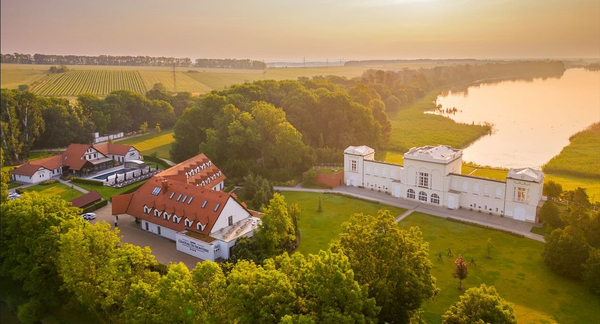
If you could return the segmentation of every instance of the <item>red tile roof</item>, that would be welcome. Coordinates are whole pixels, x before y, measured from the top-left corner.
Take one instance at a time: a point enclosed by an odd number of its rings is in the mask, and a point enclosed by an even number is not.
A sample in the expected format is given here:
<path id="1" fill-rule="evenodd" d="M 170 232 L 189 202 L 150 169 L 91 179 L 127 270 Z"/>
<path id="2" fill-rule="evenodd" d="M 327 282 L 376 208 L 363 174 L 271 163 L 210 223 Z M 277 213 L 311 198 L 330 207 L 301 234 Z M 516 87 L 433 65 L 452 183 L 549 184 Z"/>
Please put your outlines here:
<path id="1" fill-rule="evenodd" d="M 96 191 L 94 190 L 76 198 L 70 200 L 71 204 L 75 207 L 81 208 L 95 202 L 102 200 L 103 197 Z"/>
<path id="2" fill-rule="evenodd" d="M 158 175 L 166 178 L 182 182 L 186 182 L 198 186 L 202 186 L 211 189 L 218 184 L 226 179 L 226 177 L 212 162 L 212 161 L 202 153 L 161 172 Z"/>
<path id="3" fill-rule="evenodd" d="M 85 152 L 93 145 L 87 144 L 70 144 L 68 148 L 64 151 L 62 155 L 63 159 L 63 165 L 68 167 L 72 170 L 80 170 L 84 165 L 88 161 L 84 159 Z"/>
<path id="4" fill-rule="evenodd" d="M 132 147 L 131 145 L 125 145 L 110 143 L 106 143 L 102 144 L 98 144 L 93 147 L 105 155 L 111 154 L 116 155 L 126 155 Z"/>
<path id="5" fill-rule="evenodd" d="M 130 195 L 114 196 L 112 202 L 113 214 L 120 214 L 125 213 L 171 229 L 177 231 L 187 230 L 209 235 L 214 225 L 226 204 L 230 201 L 238 203 L 230 194 L 220 191 L 216 191 L 156 175 Z M 197 225 L 199 221 L 205 227 L 198 230 Z M 186 219 L 190 226 L 186 227 Z M 175 221 L 177 216 L 179 222 Z"/>
<path id="6" fill-rule="evenodd" d="M 34 175 L 39 169 L 44 167 L 38 165 L 34 165 L 30 163 L 27 163 L 14 169 L 10 171 L 10 173 L 15 174 L 28 176 L 30 177 Z"/>
<path id="7" fill-rule="evenodd" d="M 40 159 L 29 162 L 25 164 L 10 171 L 12 173 L 21 175 L 32 176 L 38 171 L 40 167 L 42 167 L 52 171 L 58 168 L 62 167 L 62 155 L 56 155 L 54 156 Z"/>

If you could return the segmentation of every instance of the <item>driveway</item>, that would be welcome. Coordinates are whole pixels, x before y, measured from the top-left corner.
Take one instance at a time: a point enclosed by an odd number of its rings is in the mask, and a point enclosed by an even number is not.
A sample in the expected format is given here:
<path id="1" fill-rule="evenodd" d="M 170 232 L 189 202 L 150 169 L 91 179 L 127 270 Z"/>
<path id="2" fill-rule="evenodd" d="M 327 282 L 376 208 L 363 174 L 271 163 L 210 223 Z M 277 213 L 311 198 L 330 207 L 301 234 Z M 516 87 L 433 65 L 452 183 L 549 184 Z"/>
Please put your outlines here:
<path id="1" fill-rule="evenodd" d="M 147 246 L 151 248 L 153 254 L 159 263 L 167 265 L 173 262 L 177 263 L 182 262 L 191 270 L 202 260 L 177 250 L 175 242 L 163 237 L 142 230 L 139 224 L 136 224 L 134 216 L 124 215 L 120 215 L 118 222 L 119 235 L 121 236 L 121 241 L 143 247 Z M 108 205 L 95 211 L 97 218 L 91 221 L 92 225 L 97 222 L 105 221 L 111 225 L 111 228 L 114 228 L 114 217 L 112 214 L 112 207 L 110 203 Z"/>

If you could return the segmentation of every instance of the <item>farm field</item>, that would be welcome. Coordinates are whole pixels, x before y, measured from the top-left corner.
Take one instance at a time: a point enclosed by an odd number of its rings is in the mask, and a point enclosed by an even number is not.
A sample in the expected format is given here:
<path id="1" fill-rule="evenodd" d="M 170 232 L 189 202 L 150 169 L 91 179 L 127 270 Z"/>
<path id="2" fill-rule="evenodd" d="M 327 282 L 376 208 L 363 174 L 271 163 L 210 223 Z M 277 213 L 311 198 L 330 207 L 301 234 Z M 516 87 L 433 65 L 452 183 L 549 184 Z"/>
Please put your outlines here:
<path id="1" fill-rule="evenodd" d="M 39 184 L 25 188 L 24 191 L 27 192 L 36 192 L 45 197 L 49 197 L 58 196 L 67 201 L 83 195 L 80 191 L 71 188 L 59 182 L 48 185 L 43 185 Z"/>
<path id="2" fill-rule="evenodd" d="M 126 89 L 143 94 L 147 91 L 138 71 L 103 71 L 99 70 L 81 71 L 74 70 L 63 73 L 54 74 L 39 81 L 39 83 L 31 87 L 31 91 L 40 96 L 76 96 L 83 93 L 92 93 L 100 96 L 104 96 L 115 90 Z"/>
<path id="3" fill-rule="evenodd" d="M 414 213 L 399 223 L 399 227 L 406 228 L 419 225 L 424 236 L 424 240 L 430 244 L 430 259 L 433 265 L 432 273 L 437 279 L 437 285 L 441 290 L 435 300 L 424 303 L 424 316 L 428 323 L 441 323 L 441 316 L 451 304 L 459 300 L 460 292 L 456 288 L 459 282 L 451 276 L 454 266 L 454 260 L 460 252 L 468 262 L 473 258 L 477 266 L 469 265 L 469 275 L 462 285 L 468 288 L 478 286 L 483 283 L 495 286 L 501 296 L 512 303 L 519 323 L 595 323 L 600 316 L 600 298 L 591 294 L 582 282 L 566 279 L 551 272 L 543 262 L 541 255 L 543 243 L 501 232 L 464 224 L 420 213 Z M 492 239 L 493 245 L 490 259 L 485 258 L 488 237 Z M 454 254 L 453 258 L 447 257 L 445 253 L 449 247 Z M 443 253 L 443 263 L 436 260 L 439 253 Z"/>
<path id="4" fill-rule="evenodd" d="M 142 70 L 138 71 L 147 89 L 151 89 L 157 83 L 162 83 L 165 87 L 167 91 L 174 91 L 173 71 L 158 71 Z M 188 76 L 187 73 L 180 72 L 176 72 L 177 92 L 188 92 L 198 94 L 209 93 L 212 89 L 206 85 Z"/>
<path id="5" fill-rule="evenodd" d="M 173 135 L 173 129 L 168 129 L 158 133 L 151 133 L 126 139 L 120 141 L 116 141 L 116 143 L 121 144 L 131 145 L 135 147 L 139 150 L 142 155 L 152 155 L 152 153 L 157 152 L 157 157 L 166 159 L 170 159 L 169 151 L 172 144 L 174 140 Z"/>
<path id="6" fill-rule="evenodd" d="M 394 215 L 399 215 L 405 211 L 401 208 L 354 199 L 338 195 L 326 194 L 321 195 L 323 212 L 317 212 L 319 194 L 315 193 L 299 192 L 286 192 L 282 192 L 288 205 L 292 203 L 298 203 L 301 210 L 299 225 L 301 236 L 301 242 L 299 247 L 296 251 L 306 255 L 310 253 L 314 254 L 323 249 L 327 249 L 331 241 L 337 238 L 341 228 L 341 224 L 349 220 L 351 215 L 355 213 L 376 214 L 378 210 L 383 209 L 389 210 Z"/>
<path id="7" fill-rule="evenodd" d="M 439 90 L 433 90 L 421 99 L 409 106 L 401 108 L 397 113 L 390 114 L 389 117 L 392 127 L 390 139 L 384 146 L 386 150 L 398 152 L 405 152 L 414 147 L 443 144 L 448 145 L 454 148 L 465 148 L 480 137 L 490 132 L 488 127 L 477 125 L 472 125 L 457 123 L 451 119 L 443 116 L 422 113 L 425 111 L 431 110 L 435 108 L 435 100 L 439 93 Z"/>
<path id="8" fill-rule="evenodd" d="M 40 70 L 32 69 L 4 69 L 4 68 L 0 70 L 1 78 L 1 84 L 2 88 L 7 88 L 16 89 L 20 85 L 26 84 L 30 84 L 45 77 L 47 75 Z"/>

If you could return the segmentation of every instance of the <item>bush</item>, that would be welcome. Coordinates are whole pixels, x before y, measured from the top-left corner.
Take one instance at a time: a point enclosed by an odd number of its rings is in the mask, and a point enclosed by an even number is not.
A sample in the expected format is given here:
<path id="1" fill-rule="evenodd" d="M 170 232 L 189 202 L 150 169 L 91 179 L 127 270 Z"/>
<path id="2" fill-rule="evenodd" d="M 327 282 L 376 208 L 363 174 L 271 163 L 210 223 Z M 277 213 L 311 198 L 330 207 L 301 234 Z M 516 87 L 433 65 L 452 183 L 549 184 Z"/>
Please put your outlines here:
<path id="1" fill-rule="evenodd" d="M 38 184 L 43 185 L 48 185 L 56 183 L 58 181 L 55 179 L 48 179 L 50 180 L 46 180 Z"/>
<path id="2" fill-rule="evenodd" d="M 102 186 L 104 185 L 103 181 L 96 180 L 90 179 L 85 179 L 76 177 L 72 177 L 71 180 L 71 182 L 76 183 L 88 184 L 93 185 Z"/>

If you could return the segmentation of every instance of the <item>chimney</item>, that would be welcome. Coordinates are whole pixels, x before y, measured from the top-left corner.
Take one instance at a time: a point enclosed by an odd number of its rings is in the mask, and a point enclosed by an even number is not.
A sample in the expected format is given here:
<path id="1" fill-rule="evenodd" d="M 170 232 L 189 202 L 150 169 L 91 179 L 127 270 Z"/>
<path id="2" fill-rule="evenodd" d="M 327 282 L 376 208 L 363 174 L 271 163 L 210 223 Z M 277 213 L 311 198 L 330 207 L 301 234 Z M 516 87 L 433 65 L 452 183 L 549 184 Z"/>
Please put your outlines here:
<path id="1" fill-rule="evenodd" d="M 163 194 L 167 194 L 165 193 L 167 192 L 169 187 L 168 182 L 168 180 L 164 179 L 163 179 L 161 183 L 162 190 Z"/>

